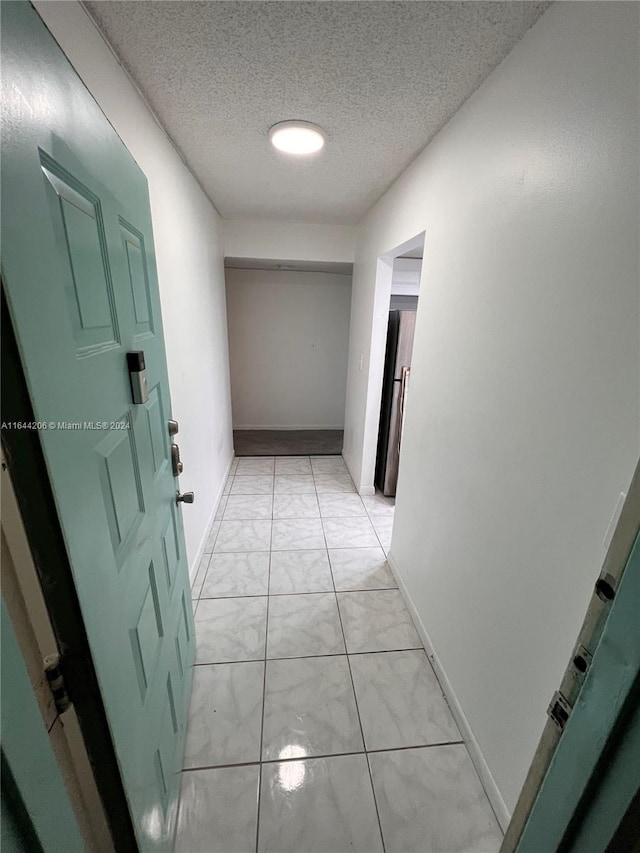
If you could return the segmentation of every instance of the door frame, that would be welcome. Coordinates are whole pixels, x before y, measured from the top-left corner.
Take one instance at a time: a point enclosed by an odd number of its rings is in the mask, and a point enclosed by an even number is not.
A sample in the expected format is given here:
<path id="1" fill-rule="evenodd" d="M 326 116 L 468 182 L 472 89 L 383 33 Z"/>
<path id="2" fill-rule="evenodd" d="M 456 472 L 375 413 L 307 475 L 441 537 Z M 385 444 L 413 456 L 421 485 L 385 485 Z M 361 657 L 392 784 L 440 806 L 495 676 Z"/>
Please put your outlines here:
<path id="1" fill-rule="evenodd" d="M 369 373 L 367 384 L 365 420 L 362 437 L 360 471 L 351 471 L 359 493 L 363 495 L 372 495 L 376 492 L 374 485 L 383 384 L 389 309 L 390 304 L 394 261 L 398 256 L 417 248 L 425 248 L 426 232 L 422 231 L 380 255 L 376 259 L 373 320 L 370 347 L 368 355 Z M 421 276 L 421 284 L 425 269 L 423 262 Z"/>
<path id="2" fill-rule="evenodd" d="M 93 768 L 101 768 L 95 779 L 115 848 L 123 853 L 136 853 L 138 847 L 93 661 L 65 543 L 41 444 L 36 429 L 2 429 L 2 445 L 45 603 L 58 648 L 68 694 L 75 708 L 86 749 Z M 2 285 L 0 322 L 3 377 L 1 392 L 2 420 L 11 423 L 34 424 L 35 418 L 4 290 Z"/>

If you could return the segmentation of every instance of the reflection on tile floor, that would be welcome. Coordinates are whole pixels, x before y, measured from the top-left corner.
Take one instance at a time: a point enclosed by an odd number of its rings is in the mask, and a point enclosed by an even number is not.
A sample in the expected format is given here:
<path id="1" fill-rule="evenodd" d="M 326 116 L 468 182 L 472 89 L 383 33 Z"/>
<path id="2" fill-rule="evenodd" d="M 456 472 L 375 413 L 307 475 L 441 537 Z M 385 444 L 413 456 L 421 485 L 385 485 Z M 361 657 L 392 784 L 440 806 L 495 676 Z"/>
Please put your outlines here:
<path id="1" fill-rule="evenodd" d="M 197 647 L 176 844 L 176 853 L 400 853 L 497 853 L 502 835 L 386 560 L 393 521 L 394 501 L 379 495 L 360 498 L 341 457 L 244 457 L 234 462 L 192 586 Z"/>

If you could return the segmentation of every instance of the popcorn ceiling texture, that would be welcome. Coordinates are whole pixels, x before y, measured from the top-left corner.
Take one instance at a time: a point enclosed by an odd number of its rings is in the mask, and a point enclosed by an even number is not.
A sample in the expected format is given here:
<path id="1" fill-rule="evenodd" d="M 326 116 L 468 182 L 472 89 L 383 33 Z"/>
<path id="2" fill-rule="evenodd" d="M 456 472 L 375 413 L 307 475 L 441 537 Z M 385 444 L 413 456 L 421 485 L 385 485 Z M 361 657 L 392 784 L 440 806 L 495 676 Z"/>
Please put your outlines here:
<path id="1" fill-rule="evenodd" d="M 354 225 L 358 221 L 551 4 L 544 2 L 430 2 L 368 2 L 299 2 L 237 0 L 233 2 L 173 2 L 102 0 L 85 5 L 223 217 Z M 295 160 L 272 150 L 266 132 L 275 122 L 299 117 L 320 124 L 327 132 L 327 148 L 311 159 Z"/>

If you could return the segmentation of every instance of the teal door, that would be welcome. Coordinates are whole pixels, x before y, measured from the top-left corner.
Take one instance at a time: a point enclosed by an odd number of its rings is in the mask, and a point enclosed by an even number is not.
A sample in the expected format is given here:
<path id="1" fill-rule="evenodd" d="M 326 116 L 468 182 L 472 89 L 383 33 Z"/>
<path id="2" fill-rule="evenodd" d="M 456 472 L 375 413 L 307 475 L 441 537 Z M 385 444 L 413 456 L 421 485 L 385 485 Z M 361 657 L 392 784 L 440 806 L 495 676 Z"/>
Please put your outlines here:
<path id="1" fill-rule="evenodd" d="M 171 410 L 146 179 L 29 3 L 2 2 L 2 82 L 5 113 L 2 155 L 2 277 L 49 474 L 120 769 L 140 849 L 170 850 L 174 831 L 194 646 L 193 625 L 181 514 L 175 502 L 177 483 L 172 474 L 167 423 Z M 129 351 L 144 351 L 149 392 L 147 403 L 133 403 L 126 356 Z"/>
<path id="2" fill-rule="evenodd" d="M 607 849 L 640 787 L 640 534 L 628 559 L 609 614 L 579 695 L 567 722 L 516 849 L 518 853 L 539 853 L 543 851 L 562 851 L 566 853 L 601 853 Z"/>
<path id="3" fill-rule="evenodd" d="M 2 675 L 1 720 L 2 724 L 1 847 L 4 853 L 22 853 L 26 851 L 41 851 L 45 853 L 81 853 L 85 848 L 33 690 L 8 612 L 2 599 L 1 620 Z"/>

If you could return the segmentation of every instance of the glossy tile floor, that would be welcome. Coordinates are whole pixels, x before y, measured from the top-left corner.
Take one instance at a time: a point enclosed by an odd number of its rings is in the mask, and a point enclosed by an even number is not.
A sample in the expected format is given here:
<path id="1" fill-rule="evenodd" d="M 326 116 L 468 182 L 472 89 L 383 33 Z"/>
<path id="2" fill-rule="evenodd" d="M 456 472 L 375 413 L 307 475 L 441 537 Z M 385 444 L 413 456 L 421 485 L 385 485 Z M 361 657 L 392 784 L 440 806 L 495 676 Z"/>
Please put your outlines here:
<path id="1" fill-rule="evenodd" d="M 197 652 L 183 776 L 176 853 L 412 853 L 497 853 L 501 842 L 501 832 L 386 561 L 393 520 L 393 502 L 380 496 L 359 498 L 341 457 L 243 457 L 235 462 L 193 586 Z"/>

